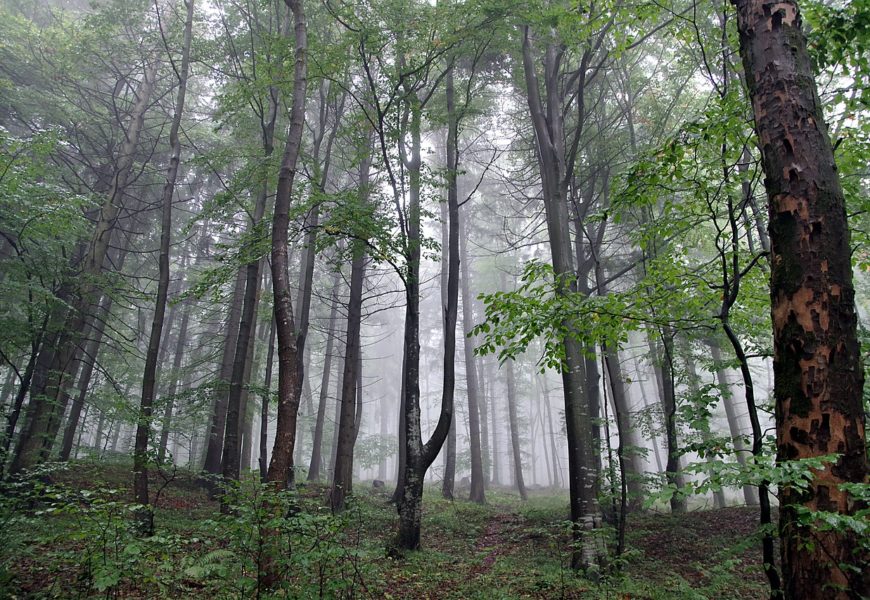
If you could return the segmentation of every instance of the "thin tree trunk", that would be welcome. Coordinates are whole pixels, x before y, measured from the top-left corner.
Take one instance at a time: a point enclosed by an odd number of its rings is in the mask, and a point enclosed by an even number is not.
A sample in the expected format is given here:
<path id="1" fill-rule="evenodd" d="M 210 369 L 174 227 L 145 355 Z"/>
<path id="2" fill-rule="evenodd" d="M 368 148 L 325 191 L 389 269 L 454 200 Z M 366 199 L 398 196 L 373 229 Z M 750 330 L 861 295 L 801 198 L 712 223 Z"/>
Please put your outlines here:
<path id="1" fill-rule="evenodd" d="M 678 439 L 678 430 L 674 368 L 673 333 L 669 328 L 661 333 L 663 351 L 660 371 L 662 375 L 662 401 L 665 418 L 668 447 L 668 453 L 666 469 L 666 475 L 669 483 L 679 489 L 684 488 L 685 484 L 680 465 L 680 453 Z M 673 494 L 670 501 L 672 513 L 683 513 L 687 509 L 686 500 L 681 491 Z"/>
<path id="2" fill-rule="evenodd" d="M 239 438 L 243 415 L 242 411 L 243 393 L 247 384 L 246 375 L 250 375 L 250 364 L 256 328 L 257 308 L 259 303 L 260 277 L 260 269 L 261 259 L 252 260 L 245 268 L 246 274 L 245 291 L 238 338 L 236 345 L 227 404 L 227 416 L 222 457 L 222 476 L 226 479 L 238 481 L 240 474 L 241 447 Z M 258 198 L 251 226 L 252 231 L 257 229 L 264 215 L 267 193 L 264 182 L 263 188 Z M 222 509 L 226 511 L 226 505 L 222 503 Z"/>
<path id="3" fill-rule="evenodd" d="M 629 509 L 636 510 L 641 507 L 644 495 L 643 482 L 644 469 L 639 450 L 643 446 L 637 435 L 637 431 L 632 425 L 629 401 L 624 382 L 624 378 L 618 352 L 610 347 L 604 347 L 606 366 L 610 377 L 609 381 L 611 394 L 617 419 L 620 438 L 620 452 L 624 455 L 626 470 L 625 474 Z"/>
<path id="4" fill-rule="evenodd" d="M 688 375 L 688 379 L 687 383 L 690 391 L 693 396 L 697 396 L 700 392 L 699 377 L 695 368 L 694 360 L 689 343 L 685 343 L 686 361 L 686 367 Z M 713 490 L 714 505 L 717 509 L 726 507 L 726 500 L 724 490 L 721 486 Z M 701 430 L 702 439 L 705 443 L 709 443 L 712 437 L 710 430 Z M 714 462 L 713 458 L 710 453 L 706 453 L 705 459 L 711 466 Z"/>
<path id="5" fill-rule="evenodd" d="M 421 223 L 421 133 L 422 105 L 414 90 L 409 90 L 409 97 L 411 152 L 410 159 L 403 157 L 409 176 L 407 234 L 405 251 L 407 259 L 405 274 L 406 310 L 404 338 L 403 380 L 404 384 L 404 416 L 406 460 L 404 472 L 403 493 L 398 506 L 399 520 L 398 547 L 412 550 L 420 548 L 420 531 L 422 516 L 422 497 L 425 474 L 439 453 L 448 434 L 453 415 L 453 394 L 444 396 L 436 428 L 425 445 L 422 439 L 419 380 L 420 370 L 420 316 L 419 309 L 420 293 Z M 458 273 L 452 270 L 456 292 L 458 296 Z M 403 147 L 400 143 L 400 153 L 404 154 Z"/>
<path id="6" fill-rule="evenodd" d="M 558 446 L 556 442 L 556 433 L 554 427 L 552 413 L 552 409 L 549 398 L 549 390 L 545 377 L 543 389 L 543 397 L 546 409 L 547 417 L 547 421 L 549 429 L 550 449 L 552 455 L 553 469 L 555 477 L 555 484 L 558 488 L 562 486 L 563 477 L 561 463 L 559 456 Z"/>
<path id="7" fill-rule="evenodd" d="M 264 392 L 261 399 L 261 407 L 259 441 L 259 464 L 261 481 L 266 483 L 267 479 L 268 462 L 267 460 L 268 448 L 268 427 L 269 401 L 271 394 L 271 384 L 273 368 L 276 331 L 274 318 L 270 320 L 264 384 Z"/>
<path id="8" fill-rule="evenodd" d="M 458 168 L 459 160 L 458 135 L 458 124 L 455 106 L 453 68 L 452 63 L 448 69 L 445 80 L 448 126 L 446 145 L 447 179 L 447 215 L 449 223 L 447 229 L 447 261 L 442 260 L 442 301 L 444 336 L 442 407 L 449 406 L 450 418 L 447 440 L 446 462 L 442 490 L 442 495 L 452 501 L 456 466 L 456 420 L 453 408 L 455 399 L 455 364 L 456 328 L 458 309 L 460 254 L 459 241 Z M 446 277 L 444 272 L 446 266 Z"/>
<path id="9" fill-rule="evenodd" d="M 60 332 L 49 346 L 44 345 L 39 358 L 45 357 L 42 370 L 43 374 L 32 391 L 24 426 L 15 449 L 10 472 L 16 473 L 34 466 L 48 457 L 60 423 L 58 412 L 61 398 L 69 384 L 70 372 L 79 339 L 90 319 L 91 305 L 98 293 L 97 287 L 114 225 L 121 207 L 122 195 L 126 189 L 144 123 L 144 116 L 149 106 L 154 89 L 158 63 L 152 60 L 146 67 L 137 91 L 124 141 L 121 145 L 114 174 L 99 215 L 91 241 L 82 260 L 82 284 L 69 312 L 61 305 L 58 310 L 59 321 L 66 324 L 52 329 Z"/>
<path id="10" fill-rule="evenodd" d="M 340 407 L 340 418 L 337 424 L 338 437 L 332 486 L 330 493 L 330 502 L 333 512 L 341 512 L 345 506 L 345 497 L 352 483 L 352 463 L 356 424 L 356 397 L 360 347 L 360 328 L 361 324 L 363 284 L 365 275 L 365 248 L 361 242 L 354 242 L 352 246 L 352 260 L 344 361 L 344 371 L 342 381 Z M 367 180 L 368 164 L 359 169 L 365 171 Z"/>
<path id="11" fill-rule="evenodd" d="M 496 401 L 497 395 L 495 391 L 496 380 L 492 373 L 492 367 L 490 361 L 485 360 L 490 383 L 488 388 L 490 404 L 489 410 L 490 422 L 490 427 L 492 434 L 491 446 L 492 450 L 492 475 L 491 484 L 501 486 L 504 482 L 500 436 L 500 420 Z"/>
<path id="12" fill-rule="evenodd" d="M 178 381 L 183 360 L 189 322 L 191 305 L 191 301 L 185 301 L 182 310 L 182 315 L 174 350 L 170 384 L 166 392 L 166 400 L 161 423 L 161 432 L 157 458 L 158 464 L 163 464 L 166 454 L 169 434 L 171 427 L 173 408 L 175 401 L 174 397 L 178 388 Z"/>
<path id="13" fill-rule="evenodd" d="M 506 375 L 507 399 L 509 418 L 509 423 L 514 471 L 514 479 L 519 493 L 522 500 L 527 500 L 527 495 L 523 475 L 521 450 L 520 449 L 519 429 L 516 406 L 517 401 L 516 392 L 516 386 L 514 372 L 514 360 L 508 360 L 506 366 Z"/>
<path id="14" fill-rule="evenodd" d="M 339 285 L 341 280 L 340 273 L 337 269 L 333 275 L 333 282 L 331 296 L 331 305 L 327 331 L 327 336 L 324 357 L 324 361 L 313 440 L 312 452 L 309 465 L 308 476 L 308 481 L 316 481 L 320 480 L 322 457 L 323 434 L 331 374 L 333 348 L 336 335 L 336 327 Z"/>
<path id="15" fill-rule="evenodd" d="M 226 428 L 228 393 L 228 385 L 232 375 L 234 352 L 237 345 L 246 279 L 246 267 L 242 267 L 237 272 L 231 303 L 224 328 L 225 334 L 218 382 L 214 394 L 214 403 L 208 433 L 208 440 L 205 456 L 203 470 L 208 473 L 216 475 L 222 472 L 222 459 L 224 436 Z"/>
<path id="16" fill-rule="evenodd" d="M 485 488 L 484 457 L 481 446 L 481 425 L 480 394 L 477 367 L 474 355 L 474 341 L 468 335 L 473 326 L 473 310 L 470 278 L 469 259 L 466 246 L 467 232 L 463 218 L 459 222 L 459 245 L 461 276 L 463 339 L 463 346 L 468 406 L 469 436 L 471 460 L 471 470 L 469 500 L 481 504 L 485 503 Z"/>
<path id="17" fill-rule="evenodd" d="M 184 107 L 190 60 L 194 0 L 186 0 L 187 12 L 184 36 L 182 62 L 174 115 L 169 137 L 172 150 L 163 191 L 162 204 L 158 289 L 143 377 L 142 392 L 135 440 L 133 473 L 134 495 L 137 503 L 142 507 L 149 506 L 148 471 L 147 453 L 151 426 L 152 412 L 156 383 L 157 360 L 160 347 L 164 314 L 168 296 L 169 276 L 169 259 L 172 218 L 172 203 L 180 159 L 181 147 L 178 135 Z M 148 508 L 140 508 L 136 517 L 138 529 L 144 535 L 154 534 L 153 512 Z"/>
<path id="18" fill-rule="evenodd" d="M 82 358 L 83 364 L 78 383 L 78 393 L 72 405 L 65 430 L 59 457 L 60 462 L 69 460 L 81 411 L 84 406 L 97 357 L 104 332 L 106 322 L 110 316 L 113 301 L 111 296 L 105 295 L 100 304 L 100 311 L 103 316 L 95 318 L 91 330 L 91 338 L 88 343 Z"/>
<path id="19" fill-rule="evenodd" d="M 296 423 L 301 387 L 301 374 L 299 370 L 291 292 L 288 277 L 288 253 L 289 213 L 293 182 L 296 174 L 296 165 L 300 150 L 305 111 L 307 75 L 307 28 L 302 0 L 284 0 L 294 15 L 295 47 L 294 78 L 290 124 L 283 155 L 276 194 L 272 233 L 271 264 L 279 363 L 278 382 L 278 418 L 275 441 L 266 479 L 280 489 L 287 487 L 295 443 Z"/>
<path id="20" fill-rule="evenodd" d="M 743 468 L 746 463 L 746 456 L 751 453 L 745 448 L 744 435 L 741 428 L 739 416 L 736 411 L 733 394 L 722 361 L 721 351 L 719 345 L 716 341 L 710 340 L 709 344 L 716 371 L 716 375 L 733 445 L 736 459 Z M 747 506 L 758 506 L 759 502 L 757 487 L 745 483 L 742 488 L 745 502 Z"/>
<path id="21" fill-rule="evenodd" d="M 484 488 L 488 487 L 491 479 L 492 463 L 492 453 L 490 449 L 489 422 L 489 398 L 488 391 L 491 381 L 487 380 L 484 360 L 476 360 L 477 370 L 477 377 L 479 384 L 479 389 L 480 393 L 479 398 L 481 440 L 483 483 Z"/>

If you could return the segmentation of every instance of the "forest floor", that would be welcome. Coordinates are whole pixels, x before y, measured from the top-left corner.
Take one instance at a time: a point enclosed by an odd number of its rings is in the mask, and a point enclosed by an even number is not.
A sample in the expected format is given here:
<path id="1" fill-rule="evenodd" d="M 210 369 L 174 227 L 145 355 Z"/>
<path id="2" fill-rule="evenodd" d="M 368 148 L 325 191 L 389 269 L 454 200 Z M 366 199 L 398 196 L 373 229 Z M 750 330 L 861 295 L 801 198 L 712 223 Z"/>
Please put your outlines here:
<path id="1" fill-rule="evenodd" d="M 566 494 L 536 489 L 526 503 L 506 490 L 488 490 L 488 505 L 443 500 L 434 489 L 425 496 L 422 535 L 423 550 L 402 555 L 387 550 L 396 527 L 396 509 L 387 503 L 388 492 L 373 489 L 370 483 L 357 483 L 351 507 L 337 519 L 324 508 L 325 486 L 299 485 L 298 510 L 287 520 L 265 511 L 255 483 L 235 495 L 233 515 L 223 515 L 190 473 L 177 473 L 162 491 L 155 516 L 156 536 L 143 539 L 132 532 L 128 465 L 109 463 L 77 463 L 21 487 L 4 489 L 0 498 L 0 598 L 314 598 L 461 599 L 555 598 L 612 599 L 752 599 L 765 597 L 765 580 L 761 570 L 756 510 L 743 507 L 689 512 L 680 516 L 644 511 L 629 515 L 627 548 L 616 569 L 595 583 L 577 576 L 569 568 Z M 257 594 L 256 572 L 268 555 L 283 573 L 284 587 L 269 596 Z M 261 532 L 275 533 L 283 526 L 279 549 L 271 546 Z"/>

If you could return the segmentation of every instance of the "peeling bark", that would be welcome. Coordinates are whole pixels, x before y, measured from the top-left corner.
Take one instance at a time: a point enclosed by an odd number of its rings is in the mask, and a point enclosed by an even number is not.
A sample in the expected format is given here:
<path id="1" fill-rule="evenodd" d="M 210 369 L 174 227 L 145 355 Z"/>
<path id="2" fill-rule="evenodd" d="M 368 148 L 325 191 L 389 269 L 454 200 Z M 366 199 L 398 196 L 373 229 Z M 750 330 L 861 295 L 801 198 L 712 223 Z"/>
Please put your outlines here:
<path id="1" fill-rule="evenodd" d="M 771 247 L 771 291 L 774 344 L 774 381 L 778 462 L 836 454 L 836 461 L 816 471 L 806 491 L 788 485 L 781 490 L 780 530 L 785 598 L 856 598 L 870 594 L 869 560 L 854 532 L 815 530 L 801 522 L 798 511 L 805 509 L 851 515 L 861 507 L 840 484 L 868 482 L 864 413 L 862 405 L 863 375 L 856 332 L 857 323 L 845 202 L 818 96 L 797 6 L 795 1 L 733 0 L 737 10 L 740 47 L 761 150 L 769 203 L 769 227 Z"/>

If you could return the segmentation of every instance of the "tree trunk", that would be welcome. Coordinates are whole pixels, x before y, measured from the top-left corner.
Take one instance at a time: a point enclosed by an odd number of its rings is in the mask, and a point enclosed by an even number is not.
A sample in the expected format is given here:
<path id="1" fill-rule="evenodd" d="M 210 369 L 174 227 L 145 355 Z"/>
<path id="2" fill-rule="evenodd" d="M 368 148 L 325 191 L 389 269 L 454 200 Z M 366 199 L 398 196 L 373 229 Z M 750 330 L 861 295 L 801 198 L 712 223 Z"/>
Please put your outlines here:
<path id="1" fill-rule="evenodd" d="M 191 301 L 187 300 L 183 303 L 181 320 L 174 350 L 170 384 L 166 391 L 166 402 L 161 424 L 161 432 L 157 458 L 158 464 L 163 464 L 166 454 L 176 392 L 187 341 L 187 333 L 189 324 Z"/>
<path id="2" fill-rule="evenodd" d="M 244 389 L 247 383 L 246 376 L 250 371 L 251 352 L 256 330 L 257 308 L 259 303 L 260 277 L 260 267 L 261 261 L 258 257 L 245 266 L 246 277 L 245 290 L 238 337 L 236 345 L 227 404 L 227 413 L 222 458 L 222 476 L 226 479 L 238 481 L 240 474 L 240 433 L 242 417 L 242 398 Z M 264 215 L 267 193 L 264 182 L 263 188 L 257 200 L 251 226 L 255 231 Z"/>
<path id="3" fill-rule="evenodd" d="M 91 338 L 88 343 L 82 359 L 83 363 L 78 384 L 78 392 L 70 411 L 65 430 L 59 457 L 59 461 L 66 461 L 70 458 L 76 431 L 81 413 L 84 406 L 102 338 L 106 322 L 110 316 L 113 301 L 111 296 L 105 295 L 99 305 L 103 316 L 94 318 L 91 330 Z"/>
<path id="4" fill-rule="evenodd" d="M 674 368 L 673 331 L 669 326 L 661 334 L 663 351 L 662 355 L 663 361 L 661 368 L 663 391 L 662 401 L 665 416 L 668 451 L 666 473 L 669 483 L 679 489 L 684 488 L 685 484 L 680 463 L 681 456 L 678 439 L 678 431 L 676 393 L 676 385 Z M 687 502 L 682 493 L 676 493 L 670 498 L 671 511 L 675 513 L 684 513 L 687 509 Z"/>
<path id="5" fill-rule="evenodd" d="M 552 457 L 554 478 L 554 486 L 561 487 L 563 482 L 561 463 L 559 457 L 558 446 L 556 442 L 556 433 L 554 427 L 552 413 L 552 409 L 549 398 L 549 389 L 546 380 L 544 376 L 543 393 L 543 398 L 545 405 L 547 417 L 547 422 L 549 430 L 550 445 L 550 449 Z"/>
<path id="6" fill-rule="evenodd" d="M 44 374 L 31 391 L 25 424 L 16 446 L 10 472 L 17 473 L 47 459 L 60 424 L 59 405 L 70 378 L 69 369 L 72 365 L 79 339 L 90 317 L 93 302 L 98 294 L 97 284 L 108 249 L 110 236 L 121 207 L 123 193 L 126 189 L 144 123 L 144 118 L 153 94 L 158 65 L 156 61 L 147 65 L 137 91 L 128 126 L 115 163 L 115 171 L 97 220 L 92 238 L 82 260 L 82 280 L 77 297 L 71 300 L 72 309 L 66 314 L 59 308 L 60 322 L 66 322 L 49 349 L 45 344 L 39 358 L 45 357 Z"/>
<path id="7" fill-rule="evenodd" d="M 267 480 L 268 461 L 267 463 L 268 445 L 268 427 L 269 401 L 271 394 L 271 384 L 273 367 L 276 330 L 274 318 L 270 320 L 268 340 L 266 364 L 265 368 L 264 391 L 261 400 L 261 407 L 259 441 L 259 464 L 261 481 L 265 483 Z"/>
<path id="8" fill-rule="evenodd" d="M 219 376 L 214 394 L 214 403 L 208 431 L 208 438 L 203 468 L 205 472 L 216 475 L 222 472 L 222 460 L 224 436 L 226 428 L 228 393 L 228 385 L 232 375 L 234 353 L 237 346 L 246 279 L 246 267 L 241 267 L 237 272 L 231 303 L 224 328 L 225 334 Z"/>
<path id="9" fill-rule="evenodd" d="M 567 188 L 571 175 L 567 168 L 564 129 L 559 97 L 561 52 L 554 39 L 548 41 L 544 56 L 546 107 L 541 98 L 537 70 L 532 58 L 531 30 L 527 25 L 523 30 L 523 67 L 527 90 L 527 100 L 535 137 L 535 145 L 541 179 L 550 248 L 558 296 L 568 296 L 576 291 L 576 281 L 572 261 L 567 202 Z M 601 549 L 593 531 L 600 526 L 601 517 L 596 495 L 598 468 L 596 454 L 593 445 L 590 408 L 582 386 L 583 352 L 577 340 L 568 334 L 563 341 L 565 352 L 565 368 L 562 373 L 569 458 L 569 480 L 573 544 L 571 563 L 573 568 L 590 569 L 594 576 Z"/>
<path id="10" fill-rule="evenodd" d="M 245 266 L 245 289 L 238 334 L 235 343 L 234 357 L 227 400 L 227 414 L 224 435 L 221 469 L 224 478 L 238 480 L 240 472 L 240 456 L 239 439 L 241 420 L 247 416 L 240 414 L 244 390 L 250 376 L 251 362 L 253 353 L 248 350 L 254 343 L 256 326 L 257 312 L 260 296 L 260 276 L 264 259 L 257 256 Z M 260 118 L 263 153 L 267 161 L 271 157 L 274 147 L 274 132 L 278 110 L 279 94 L 276 88 L 270 89 L 268 111 L 261 111 Z M 250 227 L 251 231 L 259 230 L 266 211 L 268 196 L 268 178 L 264 178 L 257 197 Z"/>
<path id="11" fill-rule="evenodd" d="M 13 404 L 6 417 L 7 422 L 2 443 L 2 450 L 0 450 L 0 474 L 5 466 L 7 456 L 14 434 L 17 423 L 31 384 L 38 359 L 41 353 L 42 340 L 45 335 L 44 328 L 32 342 L 32 348 L 25 371 L 21 376 L 21 380 L 13 402 Z"/>
<path id="12" fill-rule="evenodd" d="M 850 241 L 843 195 L 817 92 L 796 2 L 786 0 L 775 4 L 758 0 L 735 1 L 743 62 L 760 144 L 769 204 L 772 315 L 774 336 L 774 389 L 779 463 L 836 453 L 838 459 L 815 471 L 807 489 L 786 485 L 780 491 L 780 534 L 785 598 L 854 598 L 870 595 L 870 559 L 854 529 L 812 530 L 800 516 L 800 509 L 852 515 L 861 507 L 841 484 L 868 482 L 865 428 L 862 400 L 863 374 L 857 337 Z"/>
<path id="13" fill-rule="evenodd" d="M 493 375 L 491 362 L 485 359 L 484 362 L 487 371 L 489 383 L 488 389 L 489 411 L 491 436 L 491 451 L 492 461 L 491 484 L 498 486 L 503 485 L 503 472 L 500 436 L 500 421 L 498 413 L 496 386 L 496 380 Z"/>
<path id="14" fill-rule="evenodd" d="M 275 201 L 272 233 L 271 264 L 279 363 L 278 378 L 278 417 L 275 441 L 266 479 L 280 489 L 287 487 L 295 442 L 296 423 L 301 387 L 301 375 L 299 371 L 291 292 L 288 276 L 288 250 L 289 216 L 292 188 L 300 149 L 305 112 L 307 73 L 307 29 L 302 0 L 284 0 L 293 12 L 295 37 L 295 58 L 293 91 L 289 130 L 282 159 Z"/>
<path id="15" fill-rule="evenodd" d="M 683 340 L 682 348 L 685 353 L 685 365 L 687 373 L 687 385 L 692 396 L 697 397 L 700 393 L 700 379 L 695 366 L 695 358 L 692 353 L 691 343 L 687 340 Z M 714 505 L 717 509 L 726 507 L 726 500 L 724 490 L 721 486 L 713 491 Z M 700 431 L 703 440 L 706 444 L 711 442 L 712 437 L 710 429 L 712 429 L 712 423 L 708 428 Z M 705 457 L 706 461 L 710 464 L 715 463 L 714 456 L 708 452 Z"/>
<path id="16" fill-rule="evenodd" d="M 444 337 L 442 407 L 449 406 L 451 418 L 447 434 L 448 438 L 445 470 L 442 491 L 444 497 L 452 500 L 456 466 L 456 426 L 453 408 L 455 397 L 455 365 L 456 327 L 458 312 L 459 274 L 460 263 L 459 242 L 458 168 L 459 160 L 458 135 L 458 125 L 455 107 L 453 69 L 451 63 L 445 77 L 448 127 L 446 146 L 447 188 L 447 213 L 448 221 L 446 246 L 447 260 L 442 260 L 442 302 Z M 442 257 L 445 250 L 442 246 Z"/>
<path id="17" fill-rule="evenodd" d="M 716 341 L 710 340 L 709 344 L 716 371 L 716 375 L 734 449 L 736 459 L 742 468 L 746 463 L 746 456 L 751 453 L 745 448 L 744 437 L 739 417 L 736 411 L 733 394 L 727 377 L 727 373 L 722 365 L 722 358 L 719 345 Z M 744 500 L 747 506 L 757 506 L 759 502 L 757 488 L 747 483 L 743 488 Z"/>
<path id="18" fill-rule="evenodd" d="M 403 549 L 413 550 L 420 548 L 420 530 L 422 515 L 422 496 L 425 474 L 439 453 L 448 434 L 453 415 L 453 394 L 445 394 L 437 425 L 429 440 L 424 444 L 422 440 L 419 379 L 420 345 L 419 333 L 420 318 L 419 311 L 420 289 L 419 272 L 421 253 L 421 131 L 422 106 L 414 90 L 409 93 L 411 156 L 405 163 L 409 174 L 408 227 L 405 251 L 407 259 L 405 275 L 406 309 L 403 370 L 404 396 L 404 417 L 406 461 L 404 472 L 403 493 L 398 504 L 399 519 L 398 546 Z M 453 272 L 453 284 L 455 291 L 454 298 L 458 297 L 458 273 Z"/>
<path id="19" fill-rule="evenodd" d="M 480 418 L 483 483 L 484 488 L 489 486 L 493 462 L 490 447 L 489 424 L 489 398 L 488 391 L 491 381 L 487 380 L 484 360 L 480 359 L 475 361 L 477 368 L 477 377 L 480 392 L 479 399 Z"/>
<path id="20" fill-rule="evenodd" d="M 469 267 L 469 259 L 466 246 L 467 232 L 462 218 L 459 222 L 460 235 L 459 239 L 462 303 L 463 345 L 467 395 L 468 401 L 468 411 L 471 470 L 469 500 L 481 504 L 485 503 L 485 482 L 484 465 L 481 444 L 481 419 L 479 403 L 480 393 L 477 374 L 477 367 L 474 355 L 474 341 L 468 335 L 473 326 L 473 311 Z"/>
<path id="21" fill-rule="evenodd" d="M 324 361 L 313 440 L 313 444 L 307 479 L 311 481 L 319 481 L 321 474 L 323 435 L 327 402 L 329 395 L 329 384 L 332 373 L 332 360 L 333 348 L 336 336 L 336 322 L 338 303 L 338 295 L 341 278 L 341 273 L 337 269 L 333 275 L 333 282 L 331 296 L 331 304 L 324 355 Z"/>
<path id="22" fill-rule="evenodd" d="M 511 438 L 512 459 L 514 470 L 514 478 L 516 486 L 522 500 L 527 500 L 527 495 L 523 475 L 522 462 L 516 404 L 517 403 L 515 378 L 514 373 L 514 360 L 507 360 L 506 370 L 507 402 L 508 406 L 510 434 Z"/>
<path id="23" fill-rule="evenodd" d="M 344 368 L 341 391 L 340 410 L 340 419 L 336 425 L 338 429 L 338 438 L 332 487 L 330 493 L 330 502 L 333 512 L 341 512 L 345 506 L 345 497 L 352 483 L 352 463 L 356 424 L 356 396 L 360 348 L 360 331 L 362 311 L 362 299 L 365 270 L 365 249 L 362 242 L 355 241 L 352 246 L 352 261 L 347 323 Z M 368 170 L 367 164 L 363 169 Z"/>
<path id="24" fill-rule="evenodd" d="M 172 203 L 180 159 L 181 147 L 178 135 L 183 114 L 190 61 L 194 0 L 186 0 L 187 10 L 179 84 L 170 136 L 171 155 L 162 196 L 161 228 L 158 288 L 143 377 L 141 401 L 137 423 L 133 461 L 134 487 L 135 500 L 142 507 L 149 506 L 148 473 L 148 462 L 147 453 L 151 426 L 152 412 L 156 383 L 157 360 L 160 347 L 164 314 L 168 296 L 169 276 L 169 259 L 172 218 Z M 143 535 L 153 534 L 153 513 L 150 508 L 140 508 L 137 518 L 137 526 Z"/>

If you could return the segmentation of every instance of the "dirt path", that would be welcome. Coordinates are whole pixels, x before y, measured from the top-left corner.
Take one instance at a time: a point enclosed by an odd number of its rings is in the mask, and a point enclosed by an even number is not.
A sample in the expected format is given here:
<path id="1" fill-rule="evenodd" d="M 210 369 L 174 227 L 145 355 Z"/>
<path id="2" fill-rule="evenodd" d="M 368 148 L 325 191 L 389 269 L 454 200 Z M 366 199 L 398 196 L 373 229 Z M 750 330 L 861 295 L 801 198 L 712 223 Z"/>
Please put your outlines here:
<path id="1" fill-rule="evenodd" d="M 522 519 L 519 515 L 509 512 L 499 512 L 491 517 L 483 533 L 478 540 L 475 546 L 476 553 L 484 554 L 482 560 L 473 564 L 469 572 L 470 577 L 476 577 L 489 572 L 496 561 L 499 557 L 513 553 L 515 549 L 511 540 L 507 539 L 507 534 L 522 527 Z"/>

